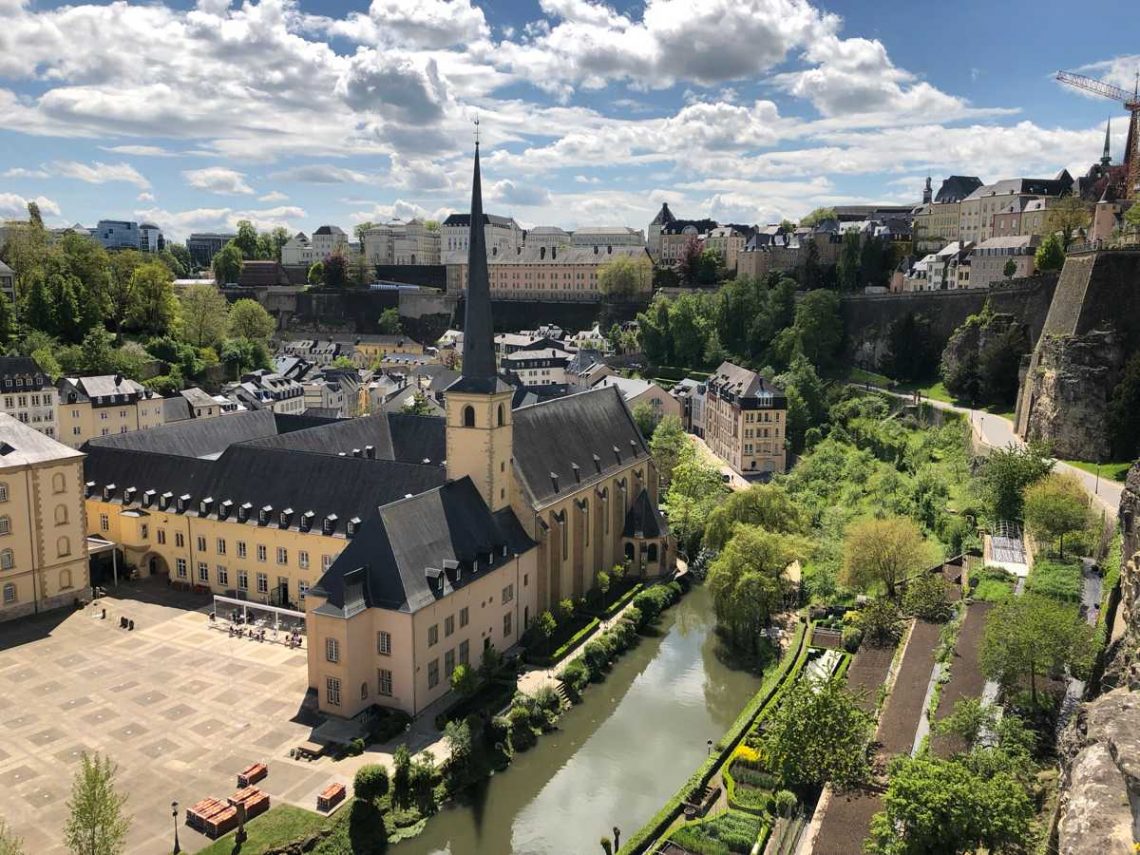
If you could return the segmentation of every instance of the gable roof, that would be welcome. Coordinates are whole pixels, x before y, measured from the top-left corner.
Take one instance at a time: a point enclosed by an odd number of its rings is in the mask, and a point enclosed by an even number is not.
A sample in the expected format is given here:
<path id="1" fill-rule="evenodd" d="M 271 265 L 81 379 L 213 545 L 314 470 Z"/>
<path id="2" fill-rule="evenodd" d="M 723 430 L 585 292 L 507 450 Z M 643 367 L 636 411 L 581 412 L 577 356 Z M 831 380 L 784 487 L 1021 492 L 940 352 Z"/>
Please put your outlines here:
<path id="1" fill-rule="evenodd" d="M 667 525 L 657 509 L 653 505 L 646 489 L 643 488 L 640 492 L 627 513 L 623 531 L 623 537 L 636 539 L 657 538 L 667 532 Z"/>
<path id="2" fill-rule="evenodd" d="M 82 457 L 82 452 L 70 448 L 30 427 L 7 413 L 0 413 L 0 467 L 4 468 L 45 462 L 60 461 Z"/>
<path id="3" fill-rule="evenodd" d="M 435 464 L 442 462 L 446 455 L 445 425 L 441 418 L 397 413 L 380 413 L 353 419 L 340 420 L 309 428 L 246 442 L 246 446 L 310 452 L 329 455 L 352 455 L 354 451 L 362 452 L 369 446 L 373 447 L 375 459 L 421 463 L 426 459 Z"/>
<path id="4" fill-rule="evenodd" d="M 939 204 L 960 202 L 984 184 L 977 176 L 952 175 L 944 179 L 938 192 L 934 198 L 934 202 Z"/>
<path id="5" fill-rule="evenodd" d="M 231 414 L 220 418 L 192 420 L 141 431 L 91 438 L 86 444 L 88 450 L 95 447 L 114 449 L 126 449 L 179 457 L 196 458 L 218 455 L 231 445 L 277 434 L 278 426 L 273 414 L 269 409 Z"/>
<path id="6" fill-rule="evenodd" d="M 643 461 L 649 458 L 648 450 L 618 389 L 606 386 L 519 408 L 513 412 L 514 468 L 522 486 L 529 496 L 532 505 L 541 506 L 576 489 L 579 476 L 582 484 L 599 480 L 637 460 Z M 574 470 L 575 463 L 579 467 L 577 477 Z"/>

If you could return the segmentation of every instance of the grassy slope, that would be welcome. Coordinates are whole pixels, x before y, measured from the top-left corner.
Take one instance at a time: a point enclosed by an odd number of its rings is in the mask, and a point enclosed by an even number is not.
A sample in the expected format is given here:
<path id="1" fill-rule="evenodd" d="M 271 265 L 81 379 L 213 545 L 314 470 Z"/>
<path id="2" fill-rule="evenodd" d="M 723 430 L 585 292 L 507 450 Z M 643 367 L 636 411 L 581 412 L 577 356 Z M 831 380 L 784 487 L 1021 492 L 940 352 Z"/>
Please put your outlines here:
<path id="1" fill-rule="evenodd" d="M 1099 471 L 1101 478 L 1123 483 L 1132 464 L 1131 460 L 1123 462 L 1103 462 L 1099 464 Z M 1097 472 L 1098 464 L 1093 462 L 1070 460 L 1064 460 L 1068 464 L 1093 474 Z"/>
<path id="2" fill-rule="evenodd" d="M 322 828 L 331 821 L 328 817 L 286 804 L 278 804 L 265 813 L 246 823 L 247 840 L 241 847 L 241 855 L 258 855 L 272 848 L 286 845 Z M 231 832 L 200 851 L 199 855 L 231 855 L 235 848 L 234 833 Z"/>

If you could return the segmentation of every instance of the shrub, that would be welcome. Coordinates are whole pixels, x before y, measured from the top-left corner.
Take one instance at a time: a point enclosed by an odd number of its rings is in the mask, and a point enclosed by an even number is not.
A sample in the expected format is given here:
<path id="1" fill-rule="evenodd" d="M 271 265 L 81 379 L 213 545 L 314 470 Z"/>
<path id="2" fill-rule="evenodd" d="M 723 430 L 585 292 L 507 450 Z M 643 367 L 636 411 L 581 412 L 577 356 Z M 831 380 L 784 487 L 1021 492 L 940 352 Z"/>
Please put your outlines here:
<path id="1" fill-rule="evenodd" d="M 555 713 L 559 712 L 561 708 L 561 699 L 552 686 L 541 686 L 535 693 L 533 697 L 535 705 L 543 711 Z"/>
<path id="2" fill-rule="evenodd" d="M 944 622 L 950 618 L 951 610 L 949 599 L 949 586 L 940 573 L 923 573 L 909 581 L 903 597 L 903 608 L 907 613 L 924 620 L 935 622 Z"/>
<path id="3" fill-rule="evenodd" d="M 842 644 L 845 651 L 852 653 L 857 651 L 863 639 L 863 632 L 860 628 L 852 626 L 842 628 Z"/>
<path id="4" fill-rule="evenodd" d="M 623 614 L 622 620 L 631 622 L 635 629 L 640 629 L 644 623 L 645 617 L 641 610 L 635 605 L 631 605 Z"/>
<path id="5" fill-rule="evenodd" d="M 592 677 L 597 679 L 608 665 L 609 661 L 609 656 L 605 647 L 598 639 L 587 643 L 584 649 L 582 658 L 591 673 Z"/>
<path id="6" fill-rule="evenodd" d="M 858 613 L 859 624 L 864 634 L 864 639 L 874 646 L 893 646 L 901 637 L 903 629 L 903 620 L 898 608 L 893 602 L 885 598 L 876 598 L 867 603 Z"/>
<path id="7" fill-rule="evenodd" d="M 1079 564 L 1046 560 L 1036 560 L 1026 584 L 1027 592 L 1045 595 L 1067 602 L 1077 602 L 1081 599 L 1082 582 Z"/>
<path id="8" fill-rule="evenodd" d="M 590 678 L 589 670 L 581 658 L 576 658 L 567 663 L 558 674 L 558 679 L 565 684 L 572 694 L 579 694 L 589 682 Z"/>
<path id="9" fill-rule="evenodd" d="M 366 746 L 363 739 L 359 738 L 352 739 L 347 748 L 346 752 L 348 756 L 360 756 L 364 751 Z"/>
<path id="10" fill-rule="evenodd" d="M 359 768 L 354 777 L 354 793 L 357 798 L 374 801 L 386 795 L 389 789 L 389 776 L 386 768 L 378 764 L 368 764 Z"/>
<path id="11" fill-rule="evenodd" d="M 537 739 L 532 725 L 530 712 L 524 706 L 516 706 L 511 708 L 506 717 L 510 727 L 510 737 L 512 748 L 518 752 L 526 751 L 536 743 Z"/>

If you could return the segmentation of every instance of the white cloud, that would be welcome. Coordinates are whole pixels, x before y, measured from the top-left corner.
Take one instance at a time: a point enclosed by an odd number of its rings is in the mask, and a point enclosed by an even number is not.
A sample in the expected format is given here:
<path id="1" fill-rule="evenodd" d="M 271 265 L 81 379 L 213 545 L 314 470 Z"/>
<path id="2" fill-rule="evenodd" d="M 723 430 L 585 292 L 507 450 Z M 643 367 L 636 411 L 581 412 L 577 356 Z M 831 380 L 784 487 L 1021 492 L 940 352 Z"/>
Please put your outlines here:
<path id="1" fill-rule="evenodd" d="M 175 156 L 175 154 L 161 147 L 152 145 L 146 145 L 124 144 L 125 145 L 107 146 L 101 147 L 103 150 L 114 153 L 136 156 L 165 157 L 170 157 Z"/>
<path id="2" fill-rule="evenodd" d="M 331 165 L 318 163 L 298 166 L 275 172 L 269 177 L 274 180 L 322 184 L 358 183 L 367 183 L 374 178 L 361 172 Z"/>
<path id="3" fill-rule="evenodd" d="M 349 218 L 355 223 L 368 222 L 384 223 L 396 220 L 406 221 L 416 218 L 442 220 L 455 211 L 450 208 L 438 208 L 433 211 L 428 209 L 416 202 L 410 202 L 403 199 L 396 199 L 393 203 L 374 205 L 370 209 L 357 211 L 350 214 Z"/>
<path id="4" fill-rule="evenodd" d="M 144 191 L 136 196 L 136 201 L 141 202 L 154 202 L 156 198 L 152 193 Z"/>
<path id="5" fill-rule="evenodd" d="M 1140 66 L 1140 54 L 1134 55 L 1124 55 L 1086 65 L 1078 68 L 1076 72 L 1105 82 L 1118 87 L 1129 93 L 1133 92 L 1136 85 L 1136 74 Z M 1098 99 L 1101 96 L 1092 95 Z"/>
<path id="6" fill-rule="evenodd" d="M 54 201 L 41 195 L 33 198 L 27 198 L 14 193 L 0 193 L 0 216 L 7 218 L 16 218 L 27 219 L 27 204 L 33 201 L 39 206 L 41 214 L 48 215 L 61 216 L 60 206 Z"/>
<path id="7" fill-rule="evenodd" d="M 272 191 L 270 192 L 258 197 L 259 202 L 275 202 L 284 201 L 288 199 L 287 195 L 279 191 Z"/>
<path id="8" fill-rule="evenodd" d="M 41 179 L 50 177 L 50 173 L 44 169 L 29 169 L 21 167 L 15 167 L 7 170 L 0 175 L 0 177 L 9 178 L 18 178 Z"/>
<path id="9" fill-rule="evenodd" d="M 252 209 L 212 208 L 200 208 L 178 211 L 155 208 L 136 209 L 134 215 L 140 219 L 150 220 L 159 224 L 168 238 L 175 240 L 184 240 L 189 233 L 196 231 L 232 231 L 239 220 L 248 219 L 260 230 L 268 230 L 280 225 L 291 231 L 307 216 L 305 208 L 297 206 L 280 206 L 271 208 Z"/>
<path id="10" fill-rule="evenodd" d="M 244 174 L 235 170 L 223 167 L 208 167 L 200 169 L 183 171 L 182 175 L 186 180 L 188 185 L 194 188 L 223 195 L 249 195 L 257 192 L 246 183 Z"/>
<path id="11" fill-rule="evenodd" d="M 360 43 L 383 45 L 400 45 L 431 49 L 445 48 L 485 38 L 490 34 L 483 11 L 468 0 L 372 0 L 368 15 L 353 13 L 341 21 L 324 18 L 311 18 L 308 25 Z"/>
<path id="12" fill-rule="evenodd" d="M 149 181 L 133 167 L 126 163 L 108 164 L 97 161 L 89 164 L 72 161 L 55 161 L 50 168 L 53 174 L 95 184 L 118 182 L 129 183 L 146 190 L 151 186 Z"/>
<path id="13" fill-rule="evenodd" d="M 491 203 L 498 203 L 507 207 L 517 205 L 527 207 L 535 207 L 548 204 L 552 198 L 548 189 L 537 185 L 518 183 L 509 179 L 500 181 L 489 183 L 485 188 L 485 194 Z"/>
<path id="14" fill-rule="evenodd" d="M 351 107 L 358 112 L 374 112 L 393 121 L 418 125 L 436 123 L 442 118 L 448 97 L 446 86 L 434 59 L 423 60 L 410 55 L 377 50 L 361 50 L 353 58 L 337 84 L 336 92 Z"/>

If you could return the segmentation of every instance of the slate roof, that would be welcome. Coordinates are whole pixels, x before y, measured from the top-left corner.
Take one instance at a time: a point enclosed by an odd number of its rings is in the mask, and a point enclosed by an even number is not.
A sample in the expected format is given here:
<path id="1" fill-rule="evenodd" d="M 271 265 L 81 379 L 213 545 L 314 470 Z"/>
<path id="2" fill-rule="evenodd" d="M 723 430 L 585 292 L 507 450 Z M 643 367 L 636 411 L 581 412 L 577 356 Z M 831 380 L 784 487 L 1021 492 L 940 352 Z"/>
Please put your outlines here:
<path id="1" fill-rule="evenodd" d="M 726 361 L 722 363 L 708 380 L 708 385 L 715 388 L 718 392 L 729 392 L 736 400 L 754 398 L 762 394 L 782 396 L 784 392 L 755 372 Z"/>
<path id="2" fill-rule="evenodd" d="M 0 275 L 15 275 L 15 272 L 12 268 L 2 261 L 0 261 Z"/>
<path id="3" fill-rule="evenodd" d="M 164 399 L 163 404 L 164 424 L 169 425 L 178 422 L 187 420 L 192 417 L 189 401 L 181 395 Z"/>
<path id="4" fill-rule="evenodd" d="M 493 514 L 468 476 L 410 498 L 381 505 L 366 517 L 360 531 L 313 588 L 313 594 L 328 597 L 317 612 L 345 617 L 366 606 L 414 612 L 498 568 L 514 562 L 514 556 L 535 546 L 509 509 Z"/>
<path id="5" fill-rule="evenodd" d="M 82 452 L 70 448 L 28 426 L 6 413 L 0 413 L 0 467 L 9 467 L 82 457 Z"/>
<path id="6" fill-rule="evenodd" d="M 470 227 L 472 221 L 470 213 L 453 213 L 444 220 L 442 225 L 456 227 Z M 491 214 L 482 214 L 484 225 L 512 226 L 514 222 L 513 218 L 500 216 Z"/>
<path id="7" fill-rule="evenodd" d="M 232 445 L 278 433 L 278 425 L 271 410 L 258 410 L 201 420 L 190 420 L 146 430 L 93 438 L 86 443 L 88 450 L 93 447 L 134 450 L 184 458 L 198 458 L 219 454 Z"/>
<path id="8" fill-rule="evenodd" d="M 660 225 L 664 226 L 672 223 L 676 221 L 675 217 L 669 209 L 667 203 L 663 203 L 661 209 L 651 222 L 650 225 Z"/>
<path id="9" fill-rule="evenodd" d="M 446 455 L 445 423 L 438 417 L 409 415 L 400 413 L 381 413 L 353 419 L 341 420 L 280 435 L 267 437 L 246 443 L 247 447 L 286 449 L 330 455 L 352 455 L 355 450 L 363 451 L 369 446 L 373 446 L 375 459 L 422 463 L 426 458 L 434 464 L 442 463 Z"/>
<path id="10" fill-rule="evenodd" d="M 17 356 L 7 357 L 0 356 L 0 378 L 11 379 L 19 390 L 38 389 L 51 385 L 51 380 L 33 358 Z M 39 377 L 39 384 L 35 382 L 35 377 Z M 25 378 L 28 382 L 24 383 Z"/>
<path id="11" fill-rule="evenodd" d="M 524 247 L 515 254 L 501 255 L 491 260 L 491 264 L 498 266 L 523 265 L 596 265 L 618 256 L 636 259 L 647 256 L 647 250 L 641 246 L 624 245 L 586 246 L 571 246 L 559 247 L 556 252 L 549 251 L 545 247 L 533 246 Z"/>
<path id="12" fill-rule="evenodd" d="M 541 506 L 578 488 L 573 464 L 577 464 L 582 483 L 598 480 L 628 465 L 635 459 L 642 461 L 648 459 L 648 451 L 619 390 L 612 386 L 585 391 L 515 410 L 513 415 L 514 467 L 521 485 L 528 495 L 532 505 Z"/>
<path id="13" fill-rule="evenodd" d="M 140 384 L 128 378 L 124 378 L 120 375 L 97 375 L 83 377 L 65 378 L 65 383 L 75 391 L 79 401 L 88 401 L 92 398 L 99 397 L 108 397 L 118 395 L 139 395 L 148 396 L 152 394 Z"/>
<path id="14" fill-rule="evenodd" d="M 653 504 L 647 492 L 643 487 L 627 513 L 623 531 L 623 537 L 635 539 L 658 538 L 667 534 L 667 525 Z"/>
<path id="15" fill-rule="evenodd" d="M 934 203 L 951 203 L 960 202 L 980 187 L 983 186 L 983 182 L 977 176 L 967 176 L 953 175 L 944 179 L 938 192 L 934 198 Z"/>
<path id="16" fill-rule="evenodd" d="M 346 234 L 340 227 L 333 225 L 323 225 L 314 231 L 314 236 L 319 235 L 340 235 L 342 236 Z"/>

